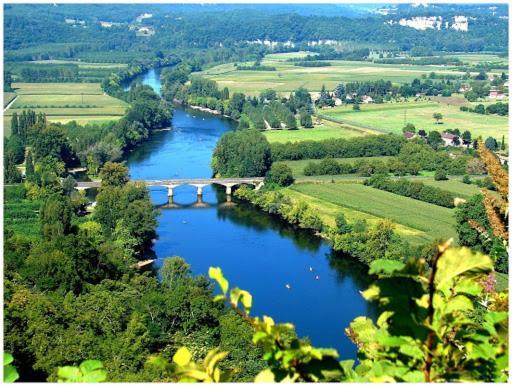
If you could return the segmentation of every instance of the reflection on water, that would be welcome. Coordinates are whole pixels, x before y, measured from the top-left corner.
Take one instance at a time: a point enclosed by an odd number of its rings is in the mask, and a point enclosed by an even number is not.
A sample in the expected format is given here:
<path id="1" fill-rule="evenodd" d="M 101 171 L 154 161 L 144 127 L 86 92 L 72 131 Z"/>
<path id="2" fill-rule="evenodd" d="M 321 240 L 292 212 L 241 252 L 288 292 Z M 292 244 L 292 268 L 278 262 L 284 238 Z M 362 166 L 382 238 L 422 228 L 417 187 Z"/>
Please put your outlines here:
<path id="1" fill-rule="evenodd" d="M 198 201 L 195 186 L 180 186 L 174 190 L 173 202 L 169 205 L 166 189 L 155 187 L 150 188 L 152 200 L 159 208 L 158 238 L 154 246 L 157 270 L 165 258 L 175 255 L 183 256 L 192 267 L 193 273 L 206 275 L 210 266 L 219 266 L 233 285 L 249 290 L 254 296 L 253 315 L 269 315 L 279 322 L 293 322 L 300 336 L 309 336 L 315 345 L 337 348 L 343 358 L 355 358 L 356 348 L 344 334 L 344 330 L 355 317 L 362 315 L 373 317 L 376 309 L 361 298 L 360 291 L 366 289 L 369 283 L 366 269 L 352 259 L 333 253 L 327 243 L 305 231 L 296 228 L 247 204 L 234 201 L 227 203 L 223 187 L 208 186 L 204 189 L 202 200 Z M 157 133 L 129 157 L 128 164 L 132 179 L 198 178 L 211 176 L 210 159 L 215 145 L 221 134 L 234 128 L 230 121 L 195 111 L 175 108 L 172 131 Z"/>

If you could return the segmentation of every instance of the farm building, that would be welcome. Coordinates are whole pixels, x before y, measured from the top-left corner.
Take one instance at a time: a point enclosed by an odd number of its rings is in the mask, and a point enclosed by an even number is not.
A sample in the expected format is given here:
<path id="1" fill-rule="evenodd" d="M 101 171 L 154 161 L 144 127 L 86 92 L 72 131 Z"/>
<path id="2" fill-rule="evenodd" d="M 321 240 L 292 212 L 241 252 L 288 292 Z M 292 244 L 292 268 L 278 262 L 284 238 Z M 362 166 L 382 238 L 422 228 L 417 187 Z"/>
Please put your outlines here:
<path id="1" fill-rule="evenodd" d="M 441 137 L 444 143 L 444 146 L 459 146 L 460 144 L 460 140 L 458 136 L 450 133 L 446 133 L 446 132 L 441 134 Z"/>
<path id="2" fill-rule="evenodd" d="M 416 133 L 407 131 L 405 133 L 404 131 L 404 136 L 406 140 L 411 140 L 417 137 Z"/>

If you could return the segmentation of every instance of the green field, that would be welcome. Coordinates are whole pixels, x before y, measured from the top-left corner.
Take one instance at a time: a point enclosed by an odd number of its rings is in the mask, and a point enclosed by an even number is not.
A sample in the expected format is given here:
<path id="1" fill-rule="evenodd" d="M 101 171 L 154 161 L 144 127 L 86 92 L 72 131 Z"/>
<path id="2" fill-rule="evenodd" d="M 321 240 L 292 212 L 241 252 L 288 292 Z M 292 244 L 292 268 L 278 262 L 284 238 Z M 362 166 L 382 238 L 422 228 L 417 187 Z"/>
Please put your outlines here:
<path id="1" fill-rule="evenodd" d="M 278 142 L 282 143 L 287 142 L 297 142 L 309 140 L 321 140 L 335 138 L 349 138 L 372 134 L 377 134 L 377 132 L 362 128 L 353 127 L 349 125 L 342 125 L 326 120 L 321 120 L 321 124 L 317 125 L 310 129 L 301 128 L 297 130 L 268 130 L 263 132 L 269 142 Z"/>
<path id="2" fill-rule="evenodd" d="M 59 94 L 64 95 L 70 95 L 91 94 L 99 95 L 104 94 L 99 83 L 12 83 L 12 88 L 16 89 L 16 93 L 20 95 L 26 94 L 33 95 L 55 95 Z"/>
<path id="3" fill-rule="evenodd" d="M 467 199 L 473 195 L 480 193 L 481 189 L 475 184 L 466 184 L 462 182 L 462 177 L 452 177 L 448 180 L 442 181 L 437 181 L 432 178 L 428 178 L 420 179 L 420 181 L 427 185 L 433 186 L 453 193 L 459 197 Z M 473 177 L 470 179 L 474 180 L 481 177 Z"/>
<path id="4" fill-rule="evenodd" d="M 10 127 L 10 118 L 14 112 L 20 113 L 25 109 L 29 108 L 39 112 L 43 112 L 47 115 L 47 119 L 52 122 L 60 122 L 64 123 L 75 120 L 80 124 L 93 123 L 101 123 L 119 119 L 124 115 L 128 106 L 125 102 L 105 94 L 98 83 L 12 83 L 18 96 L 14 103 L 4 114 L 4 127 L 7 133 Z"/>
<path id="5" fill-rule="evenodd" d="M 283 93 L 288 93 L 303 85 L 310 91 L 320 91 L 323 84 L 328 89 L 332 90 L 341 82 L 346 82 L 366 80 L 389 80 L 395 83 L 409 82 L 416 78 L 420 78 L 422 74 L 428 74 L 434 71 L 438 73 L 461 74 L 448 66 L 429 66 L 411 65 L 377 64 L 370 62 L 365 62 L 330 60 L 331 66 L 321 67 L 299 67 L 290 62 L 285 61 L 289 55 L 285 56 L 274 55 L 268 56 L 262 61 L 262 65 L 276 67 L 276 71 L 237 71 L 233 63 L 216 66 L 198 73 L 218 82 L 220 87 L 227 86 L 231 92 L 242 92 L 248 95 L 257 95 L 261 91 L 267 88 L 271 88 Z"/>
<path id="6" fill-rule="evenodd" d="M 4 108 L 16 97 L 16 93 L 12 92 L 4 92 L 3 95 L 4 100 L 3 101 Z"/>
<path id="7" fill-rule="evenodd" d="M 41 202 L 24 199 L 12 199 L 10 200 L 6 199 L 4 203 L 4 228 L 7 230 L 11 230 L 18 234 L 22 234 L 27 237 L 35 240 L 40 237 L 39 210 L 41 206 Z M 9 189 L 11 187 L 5 187 L 5 189 Z"/>
<path id="8" fill-rule="evenodd" d="M 397 232 L 412 243 L 419 244 L 432 241 L 438 238 L 446 239 L 452 237 L 456 238 L 456 233 L 454 227 L 453 209 L 449 209 L 376 189 L 355 183 L 326 183 L 322 184 L 296 184 L 287 190 L 301 194 L 294 194 L 298 199 L 300 195 L 316 208 L 322 218 L 329 217 L 332 224 L 335 214 L 342 211 L 351 222 L 357 219 L 365 219 L 373 224 L 380 219 L 387 218 L 398 224 Z"/>
<path id="9" fill-rule="evenodd" d="M 127 64 L 117 63 L 97 63 L 85 62 L 73 60 L 39 60 L 35 61 L 25 62 L 20 62 L 21 65 L 26 63 L 33 64 L 77 64 L 81 68 L 108 68 L 117 69 L 127 67 Z"/>
<path id="10" fill-rule="evenodd" d="M 276 163 L 283 163 L 290 167 L 292 171 L 294 177 L 304 177 L 303 171 L 306 166 L 309 162 L 319 163 L 322 160 L 318 159 L 304 159 L 306 160 L 284 161 L 280 161 Z M 389 159 L 395 157 L 389 156 L 378 156 L 376 157 L 368 157 L 346 158 L 336 158 L 334 159 L 340 163 L 348 163 L 352 164 L 358 161 L 367 160 L 378 160 L 385 161 Z M 318 175 L 314 178 L 319 177 Z"/>
<path id="11" fill-rule="evenodd" d="M 413 124 L 419 129 L 443 131 L 449 129 L 469 130 L 475 138 L 480 135 L 484 137 L 491 136 L 500 139 L 503 134 L 508 138 L 508 117 L 493 115 L 484 115 L 460 111 L 458 106 L 432 101 L 421 101 L 419 102 L 407 102 L 361 105 L 360 111 L 355 111 L 348 105 L 323 110 L 322 114 L 353 125 L 360 125 L 377 129 L 383 129 L 395 133 L 401 133 L 405 122 Z M 438 112 L 443 115 L 442 124 L 437 124 L 431 115 Z"/>

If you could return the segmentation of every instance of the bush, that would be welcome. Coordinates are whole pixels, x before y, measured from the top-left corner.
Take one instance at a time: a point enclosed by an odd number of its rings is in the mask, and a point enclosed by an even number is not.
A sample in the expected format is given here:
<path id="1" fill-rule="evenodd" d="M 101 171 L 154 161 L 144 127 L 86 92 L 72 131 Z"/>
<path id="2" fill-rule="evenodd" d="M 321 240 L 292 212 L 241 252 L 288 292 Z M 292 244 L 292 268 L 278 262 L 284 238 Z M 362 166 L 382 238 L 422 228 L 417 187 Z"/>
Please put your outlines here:
<path id="1" fill-rule="evenodd" d="M 462 182 L 466 184 L 471 184 L 472 182 L 469 176 L 470 175 L 465 174 L 463 177 Z"/>
<path id="2" fill-rule="evenodd" d="M 445 171 L 441 169 L 437 169 L 435 172 L 434 178 L 436 181 L 447 180 L 448 180 L 448 178 Z"/>
<path id="3" fill-rule="evenodd" d="M 265 182 L 276 184 L 280 186 L 287 186 L 291 185 L 294 181 L 292 170 L 285 164 L 277 163 L 272 165 L 270 169 L 265 178 Z"/>

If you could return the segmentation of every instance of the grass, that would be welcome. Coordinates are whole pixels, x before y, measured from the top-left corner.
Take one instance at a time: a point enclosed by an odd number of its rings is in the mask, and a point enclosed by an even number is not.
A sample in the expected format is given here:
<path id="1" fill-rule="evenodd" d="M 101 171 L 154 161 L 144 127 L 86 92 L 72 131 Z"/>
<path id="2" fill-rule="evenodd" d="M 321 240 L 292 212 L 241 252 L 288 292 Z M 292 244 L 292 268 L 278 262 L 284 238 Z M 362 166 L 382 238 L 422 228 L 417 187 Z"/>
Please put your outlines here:
<path id="1" fill-rule="evenodd" d="M 4 108 L 16 97 L 16 93 L 12 92 L 5 92 L 3 93 L 4 103 Z"/>
<path id="2" fill-rule="evenodd" d="M 328 216 L 332 222 L 336 213 L 343 212 L 350 221 L 358 219 L 367 219 L 371 224 L 381 219 L 387 218 L 396 223 L 398 233 L 414 244 L 420 244 L 440 238 L 446 239 L 452 237 L 456 238 L 455 223 L 453 216 L 453 210 L 376 189 L 355 183 L 337 183 L 309 184 L 305 183 L 293 185 L 289 190 L 302 194 L 306 200 L 314 206 L 322 217 Z"/>
<path id="3" fill-rule="evenodd" d="M 263 132 L 269 142 L 297 142 L 309 140 L 320 140 L 336 138 L 349 138 L 371 134 L 377 134 L 374 131 L 355 127 L 348 125 L 344 125 L 326 120 L 321 120 L 321 124 L 308 129 L 302 128 L 295 130 L 269 130 Z"/>
<path id="4" fill-rule="evenodd" d="M 24 63 L 35 64 L 77 64 L 81 68 L 106 68 L 117 69 L 127 67 L 127 64 L 117 63 L 95 63 L 85 62 L 73 60 L 60 60 L 54 59 L 56 60 L 41 60 L 26 62 L 22 62 L 19 64 L 26 64 Z"/>
<path id="5" fill-rule="evenodd" d="M 469 130 L 475 138 L 479 136 L 487 137 L 491 136 L 500 139 L 503 134 L 508 139 L 508 117 L 493 115 L 483 115 L 460 111 L 458 106 L 430 101 L 421 101 L 417 102 L 408 102 L 362 105 L 360 111 L 355 111 L 348 105 L 323 110 L 322 113 L 327 116 L 354 125 L 361 125 L 400 134 L 405 122 L 414 124 L 417 129 L 436 130 L 441 132 L 447 129 Z M 437 124 L 431 115 L 438 112 L 443 115 L 442 124 Z"/>
<path id="6" fill-rule="evenodd" d="M 74 120 L 80 124 L 95 123 L 101 123 L 119 119 L 125 114 L 128 104 L 120 100 L 104 94 L 99 83 L 14 83 L 13 86 L 16 90 L 18 97 L 14 103 L 4 114 L 4 126 L 7 135 L 9 130 L 11 117 L 14 112 L 20 113 L 25 109 L 31 108 L 37 112 L 44 112 L 50 122 L 59 122 L 64 123 Z"/>
<path id="7" fill-rule="evenodd" d="M 283 163 L 290 167 L 292 171 L 294 177 L 303 177 L 304 175 L 303 171 L 306 166 L 309 162 L 318 163 L 322 161 L 319 159 L 304 159 L 306 160 L 284 161 L 280 161 L 277 163 Z M 334 159 L 340 163 L 348 163 L 352 164 L 358 161 L 365 160 L 378 160 L 385 161 L 389 159 L 395 157 L 389 156 L 378 156 L 376 157 L 368 157 L 346 158 L 336 158 Z M 333 177 L 332 175 L 327 177 Z"/>
<path id="8" fill-rule="evenodd" d="M 6 199 L 4 203 L 4 228 L 7 230 L 11 230 L 17 234 L 21 234 L 31 239 L 36 240 L 40 238 L 39 217 L 39 210 L 41 205 L 41 201 L 35 201 L 24 199 Z M 12 188 L 9 186 L 5 186 L 6 190 Z"/>
<path id="9" fill-rule="evenodd" d="M 56 94 L 67 95 L 94 94 L 99 95 L 104 94 L 99 83 L 13 83 L 12 86 L 19 95 L 25 94 L 36 95 L 54 95 Z"/>
<path id="10" fill-rule="evenodd" d="M 275 55 L 266 57 L 261 64 L 276 67 L 276 71 L 237 71 L 233 63 L 216 66 L 198 73 L 218 82 L 220 87 L 227 86 L 231 92 L 242 92 L 249 95 L 255 95 L 267 88 L 272 88 L 279 92 L 288 93 L 303 85 L 310 91 L 319 91 L 324 84 L 329 91 L 333 89 L 341 82 L 346 82 L 366 80 L 389 80 L 394 83 L 409 82 L 416 78 L 420 78 L 422 74 L 428 74 L 433 71 L 437 73 L 462 74 L 447 66 L 426 66 L 412 65 L 378 64 L 367 62 L 328 60 L 331 66 L 325 67 L 298 67 L 289 62 L 285 62 L 285 57 Z"/>
<path id="11" fill-rule="evenodd" d="M 422 183 L 442 189 L 453 193 L 459 197 L 467 199 L 473 195 L 480 193 L 480 188 L 475 184 L 466 184 L 462 182 L 462 177 L 453 177 L 448 180 L 442 181 L 437 181 L 432 178 L 427 178 L 419 179 Z"/>

